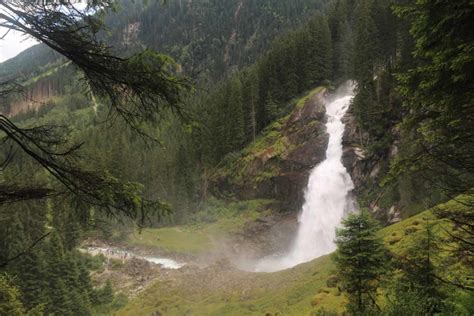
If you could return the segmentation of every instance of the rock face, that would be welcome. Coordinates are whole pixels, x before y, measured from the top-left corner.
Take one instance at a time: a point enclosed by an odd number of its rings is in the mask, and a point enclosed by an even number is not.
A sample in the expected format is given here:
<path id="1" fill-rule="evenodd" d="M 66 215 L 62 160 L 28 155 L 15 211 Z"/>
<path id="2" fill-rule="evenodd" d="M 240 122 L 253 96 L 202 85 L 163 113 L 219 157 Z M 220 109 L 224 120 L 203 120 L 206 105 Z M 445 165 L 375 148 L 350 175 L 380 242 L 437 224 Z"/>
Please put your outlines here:
<path id="1" fill-rule="evenodd" d="M 211 178 L 214 194 L 232 193 L 240 199 L 254 199 L 258 198 L 273 199 L 281 202 L 281 209 L 292 211 L 299 210 L 304 201 L 304 192 L 311 169 L 325 159 L 325 154 L 328 142 L 328 135 L 325 128 L 326 119 L 324 101 L 326 89 L 319 87 L 297 103 L 293 112 L 268 127 L 263 136 L 259 138 L 246 149 L 241 157 L 216 172 Z"/>
<path id="2" fill-rule="evenodd" d="M 343 137 L 343 156 L 342 160 L 344 165 L 347 169 L 351 176 L 355 186 L 354 195 L 360 197 L 362 192 L 367 186 L 379 183 L 383 177 L 381 170 L 383 165 L 387 165 L 388 162 L 397 155 L 398 149 L 396 141 L 393 143 L 388 153 L 388 156 L 383 158 L 369 157 L 364 149 L 362 144 L 366 144 L 368 139 L 368 135 L 362 133 L 357 125 L 356 120 L 350 108 L 343 119 L 345 126 L 345 131 Z M 376 218 L 387 224 L 391 224 L 401 220 L 400 211 L 398 205 L 391 205 L 387 208 L 379 205 L 384 192 L 382 189 L 381 191 L 370 204 L 369 207 Z M 398 131 L 388 131 L 394 135 Z"/>
<path id="3" fill-rule="evenodd" d="M 230 195 L 240 199 L 272 199 L 279 202 L 276 208 L 285 211 L 299 211 L 304 201 L 304 193 L 311 169 L 324 160 L 329 138 L 326 129 L 325 99 L 328 98 L 326 89 L 320 88 L 314 90 L 296 104 L 294 110 L 287 116 L 274 123 L 265 130 L 262 136 L 258 138 L 243 151 L 241 156 L 215 172 L 211 177 L 210 181 L 213 194 L 226 197 Z M 353 193 L 355 198 L 363 198 L 364 203 L 381 222 L 388 224 L 401 220 L 401 207 L 394 201 L 389 203 L 384 196 L 386 192 L 378 186 L 384 176 L 389 162 L 397 153 L 397 142 L 393 143 L 390 149 L 384 157 L 377 157 L 369 155 L 365 149 L 369 139 L 368 135 L 362 132 L 358 126 L 353 111 L 349 109 L 343 119 L 345 130 L 343 137 L 343 153 L 342 162 L 350 174 L 355 186 Z M 388 131 L 395 135 L 397 131 Z"/>
<path id="4" fill-rule="evenodd" d="M 343 164 L 347 169 L 351 176 L 356 189 L 361 187 L 366 180 L 366 177 L 370 172 L 371 167 L 366 159 L 366 154 L 361 145 L 367 137 L 360 132 L 356 123 L 356 120 L 350 108 L 342 120 L 345 125 L 345 131 L 343 137 L 343 155 L 342 160 Z"/>

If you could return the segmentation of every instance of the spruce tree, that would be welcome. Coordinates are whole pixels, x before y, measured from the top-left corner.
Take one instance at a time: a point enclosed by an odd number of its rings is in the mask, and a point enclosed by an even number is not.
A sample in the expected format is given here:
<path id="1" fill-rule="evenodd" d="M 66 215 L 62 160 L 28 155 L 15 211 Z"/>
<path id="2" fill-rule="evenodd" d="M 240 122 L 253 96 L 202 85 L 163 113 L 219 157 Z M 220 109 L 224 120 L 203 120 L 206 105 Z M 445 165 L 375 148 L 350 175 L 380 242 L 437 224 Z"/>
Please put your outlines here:
<path id="1" fill-rule="evenodd" d="M 405 303 L 407 293 L 412 296 L 417 303 L 415 307 L 417 309 L 416 314 L 423 315 L 433 315 L 443 313 L 444 303 L 446 296 L 443 292 L 443 285 L 436 276 L 437 270 L 434 261 L 435 256 L 440 250 L 438 245 L 439 241 L 434 232 L 431 224 L 427 223 L 425 230 L 422 236 L 416 238 L 414 243 L 407 251 L 406 256 L 400 258 L 399 267 L 402 273 L 398 281 L 398 290 L 396 293 L 395 302 L 392 307 L 393 313 L 400 309 Z"/>
<path id="2" fill-rule="evenodd" d="M 97 301 L 96 291 L 94 291 L 94 290 L 91 279 L 90 274 L 85 265 L 86 264 L 79 260 L 78 265 L 79 277 L 78 282 L 78 288 L 80 292 L 84 295 L 86 304 L 90 304 L 98 302 Z"/>
<path id="3" fill-rule="evenodd" d="M 230 83 L 227 104 L 228 111 L 227 120 L 226 118 L 228 131 L 227 132 L 228 137 L 227 141 L 228 145 L 228 152 L 237 151 L 241 149 L 245 142 L 244 115 L 243 109 L 242 90 L 242 85 L 240 79 L 236 76 Z"/>
<path id="4" fill-rule="evenodd" d="M 112 302 L 113 300 L 114 295 L 112 285 L 110 281 L 111 280 L 107 280 L 106 284 L 99 290 L 97 296 L 98 296 L 98 300 L 100 304 L 108 304 Z"/>
<path id="5" fill-rule="evenodd" d="M 273 121 L 279 116 L 279 107 L 277 103 L 276 103 L 273 95 L 269 92 L 265 101 L 265 111 L 266 125 L 270 124 Z"/>
<path id="6" fill-rule="evenodd" d="M 319 11 L 309 24 L 309 55 L 310 53 L 309 59 L 304 66 L 306 69 L 306 79 L 310 86 L 314 86 L 315 84 L 319 84 L 324 80 L 330 80 L 332 76 L 332 51 L 331 34 L 327 20 Z"/>
<path id="7" fill-rule="evenodd" d="M 55 313 L 59 315 L 66 315 L 70 313 L 72 305 L 70 294 L 67 283 L 64 278 L 68 273 L 68 267 L 65 261 L 64 249 L 59 234 L 54 230 L 51 235 L 46 248 L 48 273 L 49 286 L 48 290 L 50 298 L 50 302 L 46 308 L 47 313 Z"/>
<path id="8" fill-rule="evenodd" d="M 430 182 L 443 189 L 445 196 L 450 199 L 460 194 L 474 198 L 474 54 L 474 35 L 472 31 L 474 27 L 474 8 L 471 1 L 467 0 L 457 1 L 417 1 L 397 8 L 397 14 L 410 24 L 410 32 L 413 37 L 414 44 L 412 53 L 416 58 L 410 68 L 399 76 L 399 88 L 405 100 L 406 114 L 401 125 L 402 130 L 413 135 L 414 141 L 419 150 L 403 155 L 392 168 L 392 172 L 410 174 L 414 168 L 420 171 L 421 175 Z M 474 203 L 467 203 L 466 216 L 473 213 Z M 473 219 L 472 214 L 466 223 L 471 226 Z M 448 217 L 457 226 L 457 218 Z M 458 244 L 460 240 L 452 240 Z"/>
<path id="9" fill-rule="evenodd" d="M 373 80 L 374 76 L 375 67 L 377 59 L 377 46 L 378 48 L 376 27 L 371 14 L 371 7 L 368 0 L 362 0 L 357 4 L 356 17 L 357 19 L 355 27 L 355 35 L 354 60 L 354 77 L 359 85 L 365 85 L 366 82 Z"/>
<path id="10" fill-rule="evenodd" d="M 377 307 L 376 302 L 376 292 L 379 285 L 380 277 L 386 272 L 387 254 L 382 241 L 377 235 L 379 227 L 378 223 L 371 217 L 367 210 L 363 210 L 358 214 L 349 214 L 347 218 L 342 222 L 342 228 L 337 230 L 336 238 L 337 250 L 335 256 L 335 261 L 338 269 L 338 273 L 343 284 L 344 289 L 348 294 L 349 299 L 348 310 L 352 315 L 366 315 L 375 312 Z"/>
<path id="11" fill-rule="evenodd" d="M 180 220 L 185 216 L 186 211 L 189 207 L 193 199 L 194 191 L 193 173 L 189 151 L 182 143 L 177 150 L 175 159 L 176 163 L 175 170 L 175 201 L 174 205 L 176 210 L 175 219 Z"/>
<path id="12" fill-rule="evenodd" d="M 11 316 L 22 316 L 26 314 L 20 298 L 21 295 L 19 290 L 14 286 L 11 283 L 5 275 L 0 275 L 0 315 Z"/>
<path id="13" fill-rule="evenodd" d="M 245 129 L 246 141 L 247 143 L 255 140 L 257 133 L 257 113 L 258 91 L 258 76 L 256 71 L 253 67 L 245 74 L 243 82 L 242 93 L 245 121 Z"/>
<path id="14" fill-rule="evenodd" d="M 45 259 L 40 246 L 31 250 L 20 259 L 17 264 L 18 270 L 18 282 L 23 293 L 22 298 L 24 305 L 28 310 L 48 303 L 50 299 L 48 295 L 48 277 Z"/>

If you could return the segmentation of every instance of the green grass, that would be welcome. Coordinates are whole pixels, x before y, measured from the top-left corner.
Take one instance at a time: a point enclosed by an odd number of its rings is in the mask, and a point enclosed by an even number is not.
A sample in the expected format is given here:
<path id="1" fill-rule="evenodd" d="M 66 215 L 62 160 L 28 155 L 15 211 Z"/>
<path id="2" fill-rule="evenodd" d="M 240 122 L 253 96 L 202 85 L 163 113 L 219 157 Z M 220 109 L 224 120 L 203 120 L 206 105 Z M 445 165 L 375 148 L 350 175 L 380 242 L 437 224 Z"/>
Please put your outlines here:
<path id="1" fill-rule="evenodd" d="M 181 253 L 197 253 L 207 250 L 212 244 L 211 239 L 205 231 L 192 227 L 181 226 L 179 227 L 175 227 L 155 229 L 145 229 L 140 232 L 142 233 L 135 233 L 129 236 L 127 243 L 133 245 L 159 248 L 166 251 Z"/>
<path id="2" fill-rule="evenodd" d="M 136 232 L 130 235 L 127 240 L 128 244 L 150 248 L 155 248 L 169 252 L 185 254 L 198 254 L 207 252 L 214 248 L 213 240 L 218 240 L 227 235 L 241 230 L 247 223 L 252 222 L 268 213 L 267 207 L 273 201 L 269 200 L 252 200 L 229 203 L 224 203 L 218 200 L 214 200 L 202 210 L 195 214 L 191 219 L 189 225 L 151 229 L 144 229 L 140 232 Z"/>
<path id="3" fill-rule="evenodd" d="M 116 315 L 148 315 L 158 310 L 165 315 L 263 315 L 280 313 L 280 315 L 307 315 L 320 308 L 330 308 L 342 311 L 344 297 L 338 293 L 337 288 L 327 288 L 326 283 L 328 276 L 333 273 L 333 265 L 328 255 L 314 261 L 291 269 L 275 273 L 254 273 L 238 272 L 238 277 L 226 276 L 217 282 L 207 279 L 209 275 L 204 272 L 197 272 L 200 282 L 193 284 L 196 280 L 196 276 L 190 278 L 189 282 L 157 282 L 153 286 L 133 300 L 122 310 Z"/>
<path id="4" fill-rule="evenodd" d="M 426 225 L 429 222 L 434 225 L 439 224 L 442 220 L 437 219 L 431 211 L 425 211 L 400 222 L 382 229 L 379 234 L 383 239 L 388 249 L 395 254 L 401 254 L 412 245 L 414 240 L 422 234 L 424 234 Z"/>

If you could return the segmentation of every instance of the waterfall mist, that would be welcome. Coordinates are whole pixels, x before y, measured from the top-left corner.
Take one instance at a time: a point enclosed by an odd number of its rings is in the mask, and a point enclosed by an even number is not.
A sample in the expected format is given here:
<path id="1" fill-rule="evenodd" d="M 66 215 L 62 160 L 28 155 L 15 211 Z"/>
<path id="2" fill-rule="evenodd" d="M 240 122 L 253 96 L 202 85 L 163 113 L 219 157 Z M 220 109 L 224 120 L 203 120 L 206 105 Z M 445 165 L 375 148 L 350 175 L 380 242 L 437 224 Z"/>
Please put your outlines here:
<path id="1" fill-rule="evenodd" d="M 327 120 L 326 127 L 329 137 L 329 141 L 325 160 L 312 169 L 305 193 L 305 201 L 298 221 L 299 225 L 296 237 L 290 250 L 286 255 L 268 257 L 261 260 L 255 267 L 256 272 L 272 272 L 286 269 L 311 260 L 334 251 L 336 247 L 334 243 L 335 235 L 335 230 L 339 225 L 345 214 L 355 209 L 355 204 L 349 193 L 355 188 L 351 178 L 341 161 L 343 152 L 342 141 L 345 127 L 342 120 L 350 105 L 353 95 L 353 88 L 349 84 L 342 87 L 339 92 L 327 102 L 326 107 Z"/>

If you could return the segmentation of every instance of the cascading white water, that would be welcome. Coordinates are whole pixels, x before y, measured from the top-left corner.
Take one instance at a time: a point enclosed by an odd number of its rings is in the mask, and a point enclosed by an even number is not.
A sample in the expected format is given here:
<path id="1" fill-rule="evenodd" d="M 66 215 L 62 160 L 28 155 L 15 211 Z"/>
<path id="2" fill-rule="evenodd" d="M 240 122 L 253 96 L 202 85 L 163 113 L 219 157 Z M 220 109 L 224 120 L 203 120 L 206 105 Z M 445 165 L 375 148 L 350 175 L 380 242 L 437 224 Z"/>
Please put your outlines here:
<path id="1" fill-rule="evenodd" d="M 354 204 L 350 196 L 350 192 L 354 187 L 352 180 L 341 160 L 343 152 L 342 141 L 345 126 L 341 120 L 349 107 L 353 95 L 352 88 L 349 92 L 326 105 L 326 111 L 328 119 L 326 125 L 329 141 L 326 153 L 326 159 L 311 171 L 305 196 L 305 200 L 299 220 L 298 232 L 291 251 L 285 256 L 265 258 L 258 263 L 255 270 L 259 272 L 273 272 L 289 268 L 329 253 L 335 250 L 335 230 L 339 225 L 345 214 L 353 210 Z"/>

